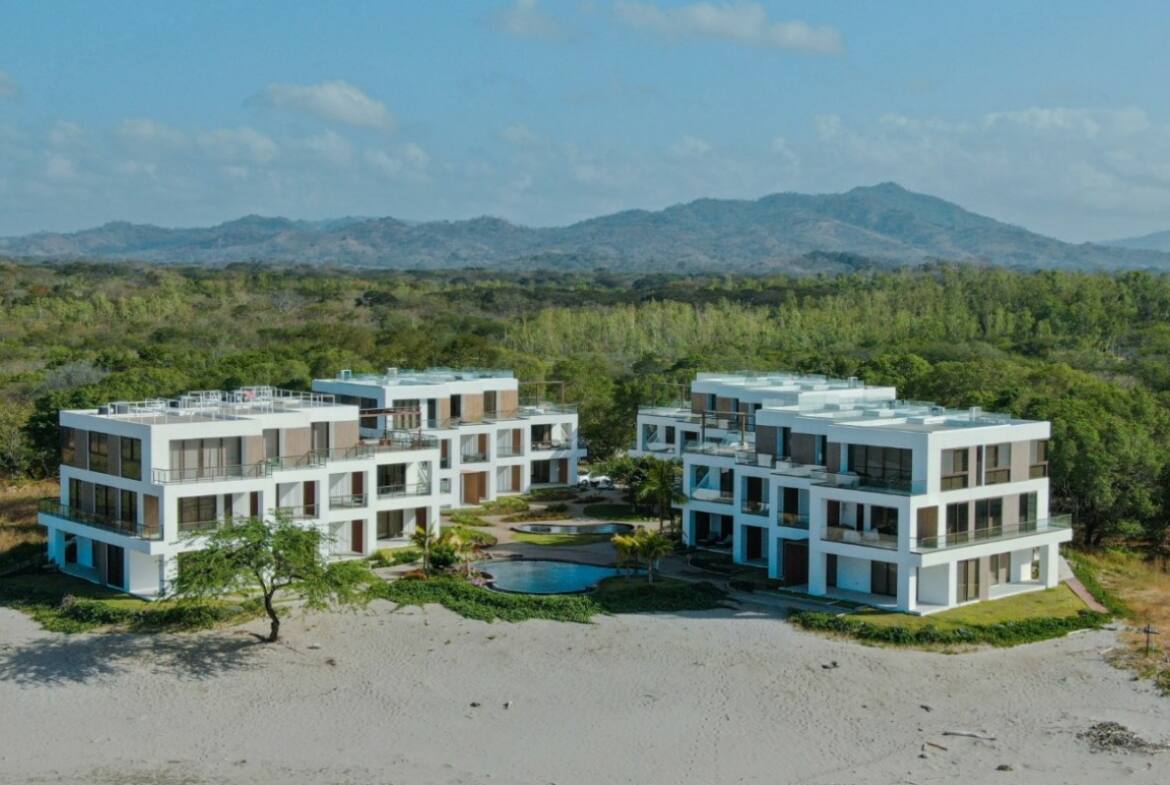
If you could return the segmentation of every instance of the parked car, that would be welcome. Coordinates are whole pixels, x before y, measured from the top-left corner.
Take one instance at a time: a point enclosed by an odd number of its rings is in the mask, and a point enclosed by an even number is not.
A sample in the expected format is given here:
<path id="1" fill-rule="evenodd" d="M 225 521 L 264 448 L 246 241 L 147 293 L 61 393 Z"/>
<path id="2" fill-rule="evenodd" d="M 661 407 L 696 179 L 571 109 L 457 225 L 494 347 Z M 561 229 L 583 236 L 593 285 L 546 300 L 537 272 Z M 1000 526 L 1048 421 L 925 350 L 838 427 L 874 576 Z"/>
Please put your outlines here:
<path id="1" fill-rule="evenodd" d="M 579 476 L 578 487 L 583 490 L 590 489 L 609 490 L 615 488 L 611 478 L 606 475 L 596 474 L 598 475 L 588 474 Z"/>

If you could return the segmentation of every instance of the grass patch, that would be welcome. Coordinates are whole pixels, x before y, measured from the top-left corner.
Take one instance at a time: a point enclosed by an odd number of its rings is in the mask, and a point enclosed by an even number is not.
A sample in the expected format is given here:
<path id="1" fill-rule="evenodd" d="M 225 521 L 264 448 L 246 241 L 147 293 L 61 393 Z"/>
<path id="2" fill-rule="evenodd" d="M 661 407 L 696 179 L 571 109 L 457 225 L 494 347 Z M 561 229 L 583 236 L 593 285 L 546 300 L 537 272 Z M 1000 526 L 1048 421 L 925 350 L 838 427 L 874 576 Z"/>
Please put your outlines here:
<path id="1" fill-rule="evenodd" d="M 1136 672 L 1140 677 L 1151 679 L 1162 693 L 1170 696 L 1170 565 L 1165 558 L 1148 558 L 1143 554 L 1121 549 L 1094 551 L 1073 551 L 1066 554 L 1075 573 L 1089 591 L 1110 611 L 1127 620 L 1130 625 L 1119 636 L 1125 645 L 1109 657 L 1113 663 Z M 1148 623 L 1162 633 L 1154 639 L 1155 645 L 1148 656 L 1145 652 L 1145 637 L 1139 630 Z"/>
<path id="2" fill-rule="evenodd" d="M 460 526 L 451 526 L 443 527 L 443 531 L 452 531 L 464 541 L 472 543 L 478 547 L 484 548 L 495 546 L 498 542 L 498 538 L 492 534 L 472 527 Z"/>
<path id="3" fill-rule="evenodd" d="M 372 596 L 408 605 L 440 604 L 464 617 L 488 622 L 499 621 L 517 622 L 532 619 L 586 623 L 599 614 L 672 612 L 715 609 L 722 606 L 724 597 L 722 592 L 710 584 L 696 584 L 667 579 L 650 584 L 643 578 L 614 577 L 603 581 L 595 591 L 586 594 L 545 596 L 501 593 L 477 586 L 459 576 L 445 575 L 426 579 L 404 579 L 371 587 Z"/>
<path id="4" fill-rule="evenodd" d="M 536 489 L 529 492 L 526 496 L 531 500 L 540 502 L 559 501 L 565 502 L 576 500 L 578 493 L 576 488 L 565 486 L 564 487 L 546 488 Z"/>
<path id="5" fill-rule="evenodd" d="M 33 482 L 23 482 L 0 486 L 0 571 L 43 559 L 45 552 L 45 531 L 37 522 L 37 505 L 41 499 L 58 496 L 59 487 L 56 481 L 45 480 Z"/>
<path id="6" fill-rule="evenodd" d="M 455 511 L 448 516 L 451 523 L 461 526 L 486 527 L 493 525 L 477 513 L 472 511 Z"/>
<path id="7" fill-rule="evenodd" d="M 542 533 L 516 532 L 512 535 L 514 541 L 543 546 L 560 547 L 566 547 L 588 545 L 611 541 L 611 535 L 590 533 L 581 534 L 571 533 Z"/>
<path id="8" fill-rule="evenodd" d="M 505 523 L 519 523 L 570 519 L 573 516 L 567 511 L 554 511 L 538 509 L 534 509 L 528 511 L 506 516 L 500 520 Z"/>
<path id="9" fill-rule="evenodd" d="M 416 548 L 402 548 L 394 549 L 384 548 L 377 551 L 370 561 L 373 567 L 378 568 L 408 564 L 412 564 L 419 561 L 422 557 L 421 551 Z"/>
<path id="10" fill-rule="evenodd" d="M 259 616 L 262 610 L 258 601 L 239 599 L 200 602 L 167 600 L 151 602 L 58 573 L 29 573 L 0 578 L 0 604 L 24 612 L 50 632 L 79 633 L 109 627 L 143 633 L 176 632 L 204 629 L 221 624 L 242 622 Z"/>
<path id="11" fill-rule="evenodd" d="M 521 496 L 506 496 L 490 501 L 485 501 L 481 503 L 481 509 L 490 514 L 501 514 L 523 512 L 529 510 L 529 501 L 525 498 Z"/>
<path id="12" fill-rule="evenodd" d="M 631 505 L 623 503 L 602 503 L 584 506 L 583 514 L 588 517 L 616 521 L 650 522 L 658 519 L 642 514 Z"/>
<path id="13" fill-rule="evenodd" d="M 1062 636 L 1074 630 L 1100 627 L 1109 621 L 1109 615 L 1090 612 L 1066 585 L 1055 588 L 967 606 L 927 616 L 915 616 L 866 608 L 844 615 L 821 612 L 798 612 L 791 614 L 790 619 L 806 629 L 833 632 L 864 640 L 900 645 L 921 646 L 987 644 L 998 646 L 1010 646 Z"/>

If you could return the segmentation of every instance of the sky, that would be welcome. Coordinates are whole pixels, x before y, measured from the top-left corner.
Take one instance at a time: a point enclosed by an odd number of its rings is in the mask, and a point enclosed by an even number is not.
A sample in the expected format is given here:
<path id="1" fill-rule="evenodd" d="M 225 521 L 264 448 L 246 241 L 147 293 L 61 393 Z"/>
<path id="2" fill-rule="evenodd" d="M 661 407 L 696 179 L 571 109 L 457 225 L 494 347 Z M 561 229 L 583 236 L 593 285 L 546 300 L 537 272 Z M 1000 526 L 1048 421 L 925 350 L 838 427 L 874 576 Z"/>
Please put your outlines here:
<path id="1" fill-rule="evenodd" d="M 835 192 L 888 180 L 956 202 L 969 209 L 1069 241 L 1101 240 L 1170 229 L 1170 13 L 1163 2 L 889 0 L 885 2 L 739 2 L 542 0 L 402 2 L 37 2 L 0 1 L 0 235 L 75 230 L 117 220 L 173 226 L 210 225 L 252 213 L 308 219 L 389 215 L 408 220 L 458 219 L 490 214 L 528 225 L 559 225 L 629 208 L 657 209 L 702 197 L 753 198 L 780 191 Z"/>

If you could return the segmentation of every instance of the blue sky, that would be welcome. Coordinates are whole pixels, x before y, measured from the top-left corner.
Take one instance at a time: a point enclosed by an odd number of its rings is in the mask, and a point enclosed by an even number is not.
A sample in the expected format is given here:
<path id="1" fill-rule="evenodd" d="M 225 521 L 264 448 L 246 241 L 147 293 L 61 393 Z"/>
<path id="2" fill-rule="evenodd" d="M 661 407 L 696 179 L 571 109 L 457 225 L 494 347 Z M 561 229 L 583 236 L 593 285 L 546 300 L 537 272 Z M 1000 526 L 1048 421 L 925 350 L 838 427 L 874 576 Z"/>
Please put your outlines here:
<path id="1" fill-rule="evenodd" d="M 117 219 L 177 226 L 210 224 L 251 213 L 313 219 L 349 215 L 389 215 L 416 220 L 489 214 L 532 225 L 560 224 L 626 208 L 657 208 L 705 196 L 751 198 L 778 191 L 827 192 L 889 180 L 1073 242 L 1170 229 L 1170 13 L 1158 2 L 667 2 L 540 1 L 377 3 L 0 2 L 0 234 L 77 229 Z"/>

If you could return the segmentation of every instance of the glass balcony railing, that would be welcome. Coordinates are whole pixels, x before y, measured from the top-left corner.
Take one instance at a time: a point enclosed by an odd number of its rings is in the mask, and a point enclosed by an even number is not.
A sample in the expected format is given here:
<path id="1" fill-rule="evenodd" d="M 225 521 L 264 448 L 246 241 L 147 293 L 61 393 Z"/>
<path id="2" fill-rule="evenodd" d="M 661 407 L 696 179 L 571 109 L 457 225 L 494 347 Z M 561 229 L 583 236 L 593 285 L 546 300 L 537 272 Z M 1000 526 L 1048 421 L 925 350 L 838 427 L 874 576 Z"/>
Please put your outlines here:
<path id="1" fill-rule="evenodd" d="M 568 450 L 573 449 L 574 445 L 573 441 L 566 439 L 541 439 L 539 440 L 533 440 L 530 445 L 532 450 L 536 451 L 541 450 L 547 451 L 550 450 Z"/>
<path id="2" fill-rule="evenodd" d="M 336 495 L 330 497 L 329 504 L 331 509 L 358 508 L 367 506 L 367 494 L 348 494 L 346 495 Z"/>
<path id="3" fill-rule="evenodd" d="M 926 493 L 926 482 L 902 477 L 873 477 L 848 473 L 838 473 L 824 472 L 812 478 L 815 485 L 862 491 L 900 495 L 914 495 Z"/>
<path id="4" fill-rule="evenodd" d="M 882 533 L 876 530 L 859 530 L 847 527 L 835 526 L 826 526 L 821 540 L 888 549 L 898 549 L 898 535 Z"/>
<path id="5" fill-rule="evenodd" d="M 218 517 L 210 519 L 195 521 L 184 521 L 180 520 L 179 525 L 180 536 L 190 535 L 214 530 L 229 524 L 234 519 L 223 517 Z"/>
<path id="6" fill-rule="evenodd" d="M 278 517 L 282 517 L 294 520 L 299 520 L 314 519 L 318 517 L 319 507 L 317 504 L 305 505 L 279 506 L 273 509 L 273 514 Z"/>
<path id="7" fill-rule="evenodd" d="M 136 538 L 154 540 L 161 539 L 162 533 L 159 523 L 148 524 L 119 520 L 116 516 L 83 511 L 79 508 L 71 507 L 52 500 L 41 502 L 38 510 L 47 515 Z"/>
<path id="8" fill-rule="evenodd" d="M 430 494 L 430 483 L 422 482 L 424 483 L 402 484 L 395 484 L 379 486 L 377 492 L 379 498 L 388 498 L 414 496 L 425 496 Z"/>
<path id="9" fill-rule="evenodd" d="M 767 516 L 769 509 L 769 503 L 767 500 L 751 499 L 744 499 L 741 503 L 741 511 L 746 514 L 754 515 Z"/>
<path id="10" fill-rule="evenodd" d="M 317 450 L 298 455 L 273 457 L 268 460 L 269 465 L 272 470 L 291 470 L 317 467 L 325 465 L 328 459 L 328 450 Z"/>
<path id="11" fill-rule="evenodd" d="M 911 550 L 917 552 L 928 552 L 1001 541 L 1007 541 L 1054 531 L 1063 531 L 1071 529 L 1071 515 L 1060 515 L 1053 517 L 951 533 L 943 535 L 917 538 L 911 546 Z"/>
<path id="12" fill-rule="evenodd" d="M 503 458 L 519 456 L 523 454 L 523 449 L 515 447 L 511 444 L 505 445 L 497 445 L 496 454 L 498 458 Z"/>
<path id="13" fill-rule="evenodd" d="M 485 452 L 465 452 L 460 454 L 460 463 L 465 464 L 482 463 L 488 461 L 488 454 Z"/>
<path id="14" fill-rule="evenodd" d="M 397 434 L 385 436 L 371 446 L 377 453 L 390 452 L 439 449 L 439 441 L 436 437 L 426 436 L 418 434 Z"/>
<path id="15" fill-rule="evenodd" d="M 375 452 L 375 445 L 371 444 L 361 443 L 349 447 L 341 448 L 332 448 L 322 453 L 328 462 L 362 459 L 372 457 Z"/>
<path id="16" fill-rule="evenodd" d="M 166 484 L 223 480 L 264 478 L 271 475 L 273 464 L 267 461 L 257 463 L 223 466 L 207 466 L 172 469 L 152 469 L 152 480 L 153 484 Z"/>
<path id="17" fill-rule="evenodd" d="M 808 530 L 809 526 L 809 515 L 792 512 L 779 511 L 777 514 L 777 522 L 779 526 L 797 529 Z"/>
<path id="18" fill-rule="evenodd" d="M 734 504 L 734 494 L 732 490 L 728 489 L 713 488 L 704 486 L 691 487 L 690 496 L 693 500 L 718 503 L 723 504 Z"/>

